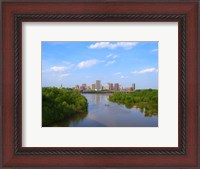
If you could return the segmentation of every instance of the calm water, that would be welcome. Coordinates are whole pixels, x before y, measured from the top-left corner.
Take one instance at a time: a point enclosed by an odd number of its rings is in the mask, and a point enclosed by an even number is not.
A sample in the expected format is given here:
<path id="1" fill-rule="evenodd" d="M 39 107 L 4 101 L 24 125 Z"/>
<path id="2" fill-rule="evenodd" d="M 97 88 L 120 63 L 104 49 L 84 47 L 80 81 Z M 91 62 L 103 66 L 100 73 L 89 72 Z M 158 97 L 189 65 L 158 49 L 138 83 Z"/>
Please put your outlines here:
<path id="1" fill-rule="evenodd" d="M 87 98 L 88 102 L 88 113 L 77 115 L 71 118 L 72 119 L 67 119 L 61 122 L 56 123 L 52 126 L 57 127 L 157 127 L 158 125 L 158 117 L 156 116 L 149 117 L 145 117 L 145 113 L 140 111 L 142 110 L 137 108 L 133 108 L 129 109 L 122 105 L 108 101 L 108 98 L 109 94 L 82 94 Z"/>

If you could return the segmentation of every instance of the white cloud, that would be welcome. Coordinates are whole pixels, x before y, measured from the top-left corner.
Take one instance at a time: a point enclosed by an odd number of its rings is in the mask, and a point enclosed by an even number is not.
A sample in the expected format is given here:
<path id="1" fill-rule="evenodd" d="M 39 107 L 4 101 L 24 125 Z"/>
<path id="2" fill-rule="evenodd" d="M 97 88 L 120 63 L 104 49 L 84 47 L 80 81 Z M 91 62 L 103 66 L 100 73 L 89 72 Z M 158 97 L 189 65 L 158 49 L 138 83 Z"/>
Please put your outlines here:
<path id="1" fill-rule="evenodd" d="M 147 73 L 158 72 L 158 69 L 154 68 L 148 68 L 143 70 L 137 71 L 133 71 L 130 73 L 135 74 L 140 74 Z"/>
<path id="2" fill-rule="evenodd" d="M 114 54 L 110 54 L 105 57 L 109 58 Z"/>
<path id="3" fill-rule="evenodd" d="M 95 59 L 90 59 L 92 60 L 88 60 L 80 62 L 77 66 L 82 69 L 83 68 L 87 68 L 95 65 L 100 62 L 99 60 Z"/>
<path id="4" fill-rule="evenodd" d="M 50 71 L 59 72 L 65 71 L 66 69 L 66 67 L 62 66 L 52 66 L 54 67 L 50 67 Z"/>
<path id="5" fill-rule="evenodd" d="M 151 52 L 157 52 L 158 50 L 159 49 L 155 49 L 151 50 Z"/>
<path id="6" fill-rule="evenodd" d="M 75 66 L 73 65 L 75 64 L 68 63 L 70 64 L 68 64 L 65 66 L 53 66 L 49 68 L 50 69 L 45 71 L 44 69 L 43 72 L 52 72 L 50 71 L 58 72 L 62 72 L 70 69 Z"/>
<path id="7" fill-rule="evenodd" d="M 57 80 L 62 81 L 66 78 L 64 77 L 67 77 L 71 74 L 69 73 L 64 73 L 66 74 L 62 74 L 58 77 L 61 77 Z"/>
<path id="8" fill-rule="evenodd" d="M 128 76 L 125 76 L 121 73 L 123 72 L 117 72 L 113 74 L 117 76 L 120 78 L 125 79 L 123 78 L 128 78 Z"/>
<path id="9" fill-rule="evenodd" d="M 114 55 L 112 58 L 114 59 L 120 56 L 117 55 Z"/>
<path id="10" fill-rule="evenodd" d="M 116 59 L 115 58 L 120 57 L 117 55 L 110 54 L 105 57 L 110 58 Z"/>
<path id="11" fill-rule="evenodd" d="M 114 73 L 114 75 L 121 75 L 123 73 L 121 72 L 118 72 Z"/>
<path id="12" fill-rule="evenodd" d="M 65 70 L 68 70 L 75 66 L 75 65 L 70 62 L 66 61 L 62 61 L 63 64 L 66 65 L 65 68 Z"/>
<path id="13" fill-rule="evenodd" d="M 114 60 L 112 61 L 110 61 L 105 64 L 105 66 L 107 66 L 115 63 L 117 61 Z"/>
<path id="14" fill-rule="evenodd" d="M 128 78 L 128 76 L 125 76 L 121 75 L 120 78 L 125 79 L 123 78 Z"/>
<path id="15" fill-rule="evenodd" d="M 121 47 L 125 49 L 131 49 L 132 47 L 137 45 L 139 43 L 137 42 L 112 42 L 114 43 L 108 42 L 98 42 L 94 44 L 92 44 L 88 47 L 91 49 L 103 48 L 114 49 L 115 49 L 119 47 Z"/>
<path id="16" fill-rule="evenodd" d="M 66 77 L 70 75 L 70 73 L 65 73 L 67 74 L 61 74 L 60 77 Z"/>

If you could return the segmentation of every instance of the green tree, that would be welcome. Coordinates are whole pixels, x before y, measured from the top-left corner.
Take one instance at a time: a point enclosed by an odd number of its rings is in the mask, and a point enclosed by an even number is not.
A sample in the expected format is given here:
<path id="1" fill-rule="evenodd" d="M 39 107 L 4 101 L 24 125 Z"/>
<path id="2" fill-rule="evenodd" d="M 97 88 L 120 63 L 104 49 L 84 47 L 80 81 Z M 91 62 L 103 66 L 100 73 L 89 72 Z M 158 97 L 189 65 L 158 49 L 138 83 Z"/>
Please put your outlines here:
<path id="1" fill-rule="evenodd" d="M 60 121 L 68 117 L 69 117 L 73 116 L 77 114 L 84 113 L 84 115 L 87 111 L 88 106 L 87 99 L 77 91 L 73 90 L 61 89 L 57 88 L 53 87 L 55 88 L 42 88 L 42 124 L 43 126 L 47 126 L 55 122 Z"/>
<path id="2" fill-rule="evenodd" d="M 145 113 L 145 116 L 157 116 L 158 114 L 158 90 L 152 89 L 147 89 L 143 90 L 137 90 L 133 92 L 129 93 L 119 92 L 113 93 L 113 94 L 109 96 L 109 100 L 113 102 L 115 102 L 119 104 L 125 104 L 126 107 L 129 108 L 135 107 L 140 108 L 140 111 Z"/>

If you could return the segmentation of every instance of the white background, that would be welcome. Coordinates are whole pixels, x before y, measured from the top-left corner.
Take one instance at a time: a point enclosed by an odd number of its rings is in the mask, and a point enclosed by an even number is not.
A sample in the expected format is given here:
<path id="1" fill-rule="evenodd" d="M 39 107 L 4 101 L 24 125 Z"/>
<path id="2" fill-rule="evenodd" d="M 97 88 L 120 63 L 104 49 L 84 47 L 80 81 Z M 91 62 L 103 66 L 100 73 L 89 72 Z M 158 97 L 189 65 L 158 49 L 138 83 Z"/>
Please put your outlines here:
<path id="1" fill-rule="evenodd" d="M 24 22 L 22 25 L 22 66 L 22 99 L 22 146 L 25 147 L 178 147 L 178 22 L 123 22 L 88 22 L 69 22 L 65 23 L 53 22 Z M 158 127 L 85 127 L 41 127 L 41 115 L 41 100 L 41 41 L 159 41 L 159 74 L 159 106 Z"/>

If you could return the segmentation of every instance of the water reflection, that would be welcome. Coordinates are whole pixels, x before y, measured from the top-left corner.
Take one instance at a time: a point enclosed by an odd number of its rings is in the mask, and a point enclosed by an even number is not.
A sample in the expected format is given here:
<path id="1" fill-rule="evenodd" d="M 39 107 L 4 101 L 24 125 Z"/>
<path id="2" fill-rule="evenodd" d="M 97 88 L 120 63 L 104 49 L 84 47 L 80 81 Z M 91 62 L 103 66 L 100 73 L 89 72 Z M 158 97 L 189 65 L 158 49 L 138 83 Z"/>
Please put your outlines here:
<path id="1" fill-rule="evenodd" d="M 108 101 L 108 98 L 109 94 L 83 94 L 87 99 L 89 104 L 88 107 L 88 113 L 86 113 L 78 114 L 69 119 L 65 119 L 64 121 L 57 123 L 56 123 L 51 126 L 66 127 L 157 127 L 158 125 L 158 120 L 157 113 L 153 113 L 153 111 L 147 111 L 148 107 L 132 107 L 121 105 Z"/>
<path id="2" fill-rule="evenodd" d="M 71 122 L 72 124 L 72 121 L 75 126 L 79 124 L 88 114 L 88 112 L 81 112 L 83 113 L 76 114 L 70 117 L 71 118 L 66 118 L 66 119 L 60 122 L 57 122 L 52 125 L 53 127 L 57 127 L 62 126 L 66 127 L 70 126 Z"/>
<path id="3" fill-rule="evenodd" d="M 134 105 L 128 105 L 130 106 L 125 105 L 128 109 L 129 107 L 129 109 L 134 107 L 135 108 L 139 108 L 140 112 L 143 113 L 144 113 L 145 117 L 146 117 L 158 116 L 158 105 L 156 104 L 138 104 Z"/>

